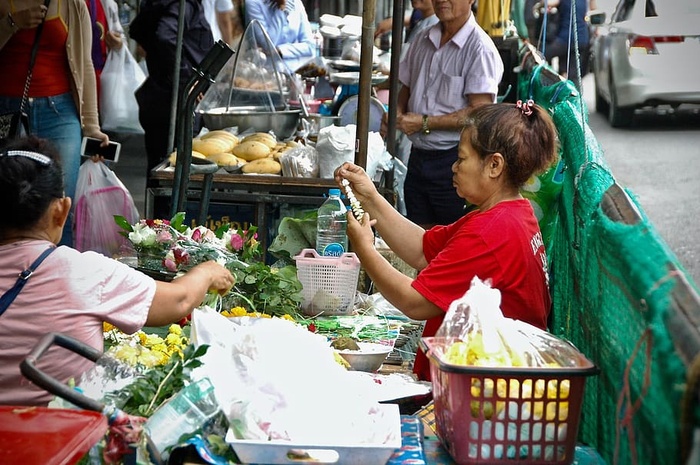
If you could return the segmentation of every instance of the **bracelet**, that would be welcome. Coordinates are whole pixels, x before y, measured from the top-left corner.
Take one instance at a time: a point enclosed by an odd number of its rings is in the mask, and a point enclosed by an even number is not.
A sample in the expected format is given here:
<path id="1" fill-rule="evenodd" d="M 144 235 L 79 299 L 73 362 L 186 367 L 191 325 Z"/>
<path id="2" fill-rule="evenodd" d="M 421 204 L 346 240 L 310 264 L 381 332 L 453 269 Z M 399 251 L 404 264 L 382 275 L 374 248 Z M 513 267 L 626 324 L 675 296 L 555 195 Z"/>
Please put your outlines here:
<path id="1" fill-rule="evenodd" d="M 15 30 L 19 28 L 13 18 L 10 12 L 8 12 L 7 15 L 7 19 L 9 24 L 11 28 Z"/>

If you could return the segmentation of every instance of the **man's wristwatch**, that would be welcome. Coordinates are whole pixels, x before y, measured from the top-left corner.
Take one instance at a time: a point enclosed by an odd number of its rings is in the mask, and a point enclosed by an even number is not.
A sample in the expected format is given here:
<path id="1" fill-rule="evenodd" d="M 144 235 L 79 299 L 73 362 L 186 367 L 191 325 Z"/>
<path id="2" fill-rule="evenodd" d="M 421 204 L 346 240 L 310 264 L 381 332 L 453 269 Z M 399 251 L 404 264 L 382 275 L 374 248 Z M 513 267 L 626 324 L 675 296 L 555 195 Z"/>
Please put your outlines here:
<path id="1" fill-rule="evenodd" d="M 422 133 L 427 135 L 428 133 L 429 135 L 430 131 L 428 124 L 428 115 L 424 115 L 426 114 L 422 115 Z"/>

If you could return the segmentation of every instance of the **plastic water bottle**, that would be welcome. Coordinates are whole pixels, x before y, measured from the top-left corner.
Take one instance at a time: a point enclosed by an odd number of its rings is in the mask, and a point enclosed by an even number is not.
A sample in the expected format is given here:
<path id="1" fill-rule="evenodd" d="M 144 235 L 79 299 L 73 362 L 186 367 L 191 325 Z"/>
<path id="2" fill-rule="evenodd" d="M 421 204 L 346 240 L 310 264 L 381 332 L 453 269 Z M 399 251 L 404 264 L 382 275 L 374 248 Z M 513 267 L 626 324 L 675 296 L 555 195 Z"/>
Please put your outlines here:
<path id="1" fill-rule="evenodd" d="M 340 198 L 340 189 L 329 189 L 329 196 L 318 210 L 316 245 L 316 249 L 319 255 L 326 257 L 339 257 L 348 250 L 347 228 L 346 207 Z"/>

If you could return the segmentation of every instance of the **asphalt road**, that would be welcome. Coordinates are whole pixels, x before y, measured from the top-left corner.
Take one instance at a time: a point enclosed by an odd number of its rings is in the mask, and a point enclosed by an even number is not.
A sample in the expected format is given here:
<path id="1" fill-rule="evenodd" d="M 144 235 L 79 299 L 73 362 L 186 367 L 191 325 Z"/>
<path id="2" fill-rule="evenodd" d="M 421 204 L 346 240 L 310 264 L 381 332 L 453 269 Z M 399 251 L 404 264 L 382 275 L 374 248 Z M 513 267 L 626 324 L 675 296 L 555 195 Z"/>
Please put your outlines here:
<path id="1" fill-rule="evenodd" d="M 603 149 L 605 158 L 617 182 L 632 192 L 654 227 L 677 257 L 695 283 L 700 284 L 700 107 L 681 107 L 676 113 L 667 108 L 638 111 L 633 126 L 627 129 L 612 129 L 604 116 L 595 112 L 594 105 L 595 88 L 592 75 L 584 77 L 583 88 L 584 99 L 589 108 L 589 125 Z"/>

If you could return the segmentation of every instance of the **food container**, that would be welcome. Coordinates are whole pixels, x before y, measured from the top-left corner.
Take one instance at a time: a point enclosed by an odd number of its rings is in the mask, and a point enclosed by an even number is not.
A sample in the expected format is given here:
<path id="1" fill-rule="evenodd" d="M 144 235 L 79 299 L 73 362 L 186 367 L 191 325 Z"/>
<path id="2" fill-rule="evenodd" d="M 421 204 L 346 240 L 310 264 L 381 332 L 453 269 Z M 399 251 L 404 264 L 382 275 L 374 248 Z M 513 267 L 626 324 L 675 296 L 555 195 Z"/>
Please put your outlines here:
<path id="1" fill-rule="evenodd" d="M 353 370 L 373 373 L 379 370 L 385 360 L 392 351 L 393 347 L 389 345 L 376 343 L 364 342 L 358 342 L 359 350 L 355 350 L 345 349 L 336 351 L 340 356 L 348 362 Z"/>
<path id="2" fill-rule="evenodd" d="M 302 285 L 302 310 L 305 315 L 312 316 L 320 314 L 327 315 L 350 315 L 353 310 L 360 268 L 360 262 L 355 253 L 345 253 L 339 257 L 322 257 L 313 249 L 303 249 L 301 253 L 295 257 L 297 269 L 297 276 Z"/>
<path id="3" fill-rule="evenodd" d="M 293 109 L 277 111 L 261 111 L 256 107 L 220 107 L 201 113 L 204 123 L 209 130 L 223 129 L 233 127 L 238 127 L 238 132 L 241 133 L 250 130 L 257 132 L 265 132 L 272 131 L 278 139 L 282 140 L 291 137 L 295 132 L 297 128 L 301 111 L 300 109 Z"/>
<path id="4" fill-rule="evenodd" d="M 452 365 L 442 361 L 439 354 L 445 342 L 442 338 L 421 338 L 420 347 L 428 356 L 433 387 L 434 408 L 438 437 L 458 465 L 522 464 L 533 465 L 569 465 L 573 462 L 586 377 L 598 373 L 597 368 L 582 355 L 577 368 L 480 367 Z"/>
<path id="5" fill-rule="evenodd" d="M 226 437 L 226 442 L 229 443 L 242 463 L 248 463 L 274 465 L 300 463 L 331 463 L 337 465 L 385 465 L 394 452 L 401 447 L 401 421 L 398 406 L 387 404 L 378 407 L 385 410 L 387 414 L 396 419 L 392 421 L 394 428 L 385 442 L 380 444 L 297 444 L 287 441 L 276 440 L 272 441 L 243 440 L 235 439 L 230 429 Z"/>
<path id="6" fill-rule="evenodd" d="M 310 135 L 313 135 L 317 136 L 320 130 L 326 127 L 333 125 L 339 125 L 340 121 L 340 117 L 331 115 L 323 115 L 315 113 L 311 113 L 307 117 L 303 117 L 310 123 L 310 127 L 309 131 Z"/>

